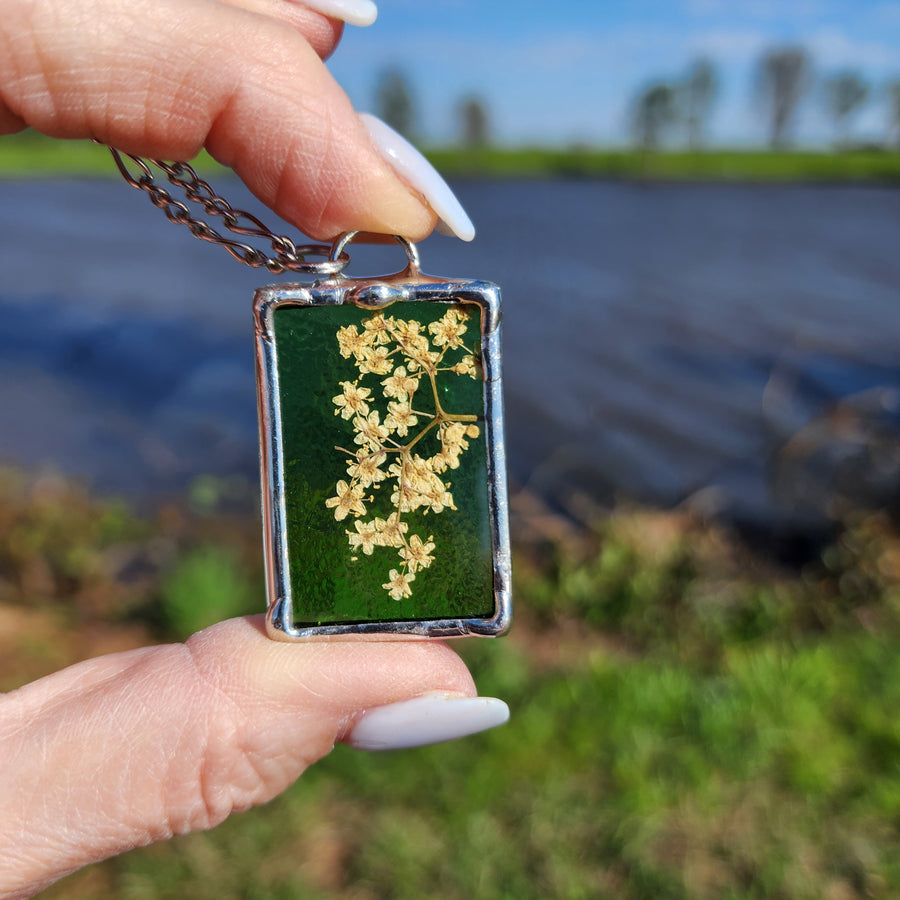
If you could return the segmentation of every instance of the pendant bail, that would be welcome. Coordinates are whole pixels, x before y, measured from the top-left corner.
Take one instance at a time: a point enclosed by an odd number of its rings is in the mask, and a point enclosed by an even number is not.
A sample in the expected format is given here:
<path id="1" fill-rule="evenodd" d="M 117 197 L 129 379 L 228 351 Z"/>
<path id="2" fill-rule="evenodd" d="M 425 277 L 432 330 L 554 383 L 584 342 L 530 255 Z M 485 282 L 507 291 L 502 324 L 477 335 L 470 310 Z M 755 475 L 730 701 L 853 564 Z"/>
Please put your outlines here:
<path id="1" fill-rule="evenodd" d="M 407 254 L 407 267 L 396 274 L 402 276 L 418 277 L 421 273 L 421 267 L 420 258 L 417 246 L 407 239 L 399 235 L 381 236 L 387 237 L 401 246 Z M 337 237 L 332 244 L 329 260 L 333 262 L 344 258 L 347 254 L 346 248 L 366 232 L 356 230 L 347 232 Z"/>

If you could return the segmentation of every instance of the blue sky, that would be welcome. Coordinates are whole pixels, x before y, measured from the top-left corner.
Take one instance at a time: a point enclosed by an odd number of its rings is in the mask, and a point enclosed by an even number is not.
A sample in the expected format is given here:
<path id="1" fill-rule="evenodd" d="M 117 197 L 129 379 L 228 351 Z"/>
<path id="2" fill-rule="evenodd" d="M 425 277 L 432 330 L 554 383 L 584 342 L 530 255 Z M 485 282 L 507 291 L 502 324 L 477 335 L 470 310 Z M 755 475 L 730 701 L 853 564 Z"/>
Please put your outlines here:
<path id="1" fill-rule="evenodd" d="M 588 0 L 552 4 L 521 0 L 379 0 L 379 19 L 370 29 L 347 29 L 341 46 L 328 65 L 359 108 L 373 110 L 374 83 L 379 72 L 390 65 L 403 69 L 414 88 L 424 142 L 447 143 L 458 133 L 457 107 L 460 97 L 476 92 L 489 104 L 495 139 L 508 144 L 531 143 L 563 146 L 579 141 L 620 144 L 626 141 L 629 103 L 641 86 L 655 79 L 678 79 L 696 57 L 705 55 L 717 65 L 721 86 L 711 121 L 712 140 L 725 145 L 760 144 L 767 132 L 752 90 L 755 63 L 767 46 L 801 42 L 811 54 L 817 79 L 848 67 L 859 70 L 873 86 L 872 98 L 855 121 L 855 134 L 880 138 L 886 118 L 883 84 L 900 76 L 900 0 Z M 795 135 L 801 144 L 822 144 L 831 139 L 831 124 L 822 110 L 821 91 L 815 83 L 799 116 Z"/>

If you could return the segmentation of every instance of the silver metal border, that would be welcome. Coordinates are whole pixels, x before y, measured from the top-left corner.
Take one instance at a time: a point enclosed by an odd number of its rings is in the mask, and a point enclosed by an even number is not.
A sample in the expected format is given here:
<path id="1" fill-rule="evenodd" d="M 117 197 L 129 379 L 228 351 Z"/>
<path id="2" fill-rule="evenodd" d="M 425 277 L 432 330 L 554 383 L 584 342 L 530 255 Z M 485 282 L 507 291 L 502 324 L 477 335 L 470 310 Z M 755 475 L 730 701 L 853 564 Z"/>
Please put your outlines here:
<path id="1" fill-rule="evenodd" d="M 268 606 L 266 625 L 268 636 L 278 640 L 344 639 L 352 636 L 386 640 L 463 637 L 470 635 L 492 637 L 503 635 L 510 627 L 512 614 L 511 571 L 501 369 L 500 287 L 483 281 L 445 280 L 419 275 L 415 266 L 403 272 L 387 278 L 358 280 L 339 277 L 311 285 L 295 284 L 273 285 L 259 288 L 255 294 L 256 363 L 260 436 L 262 520 Z M 487 618 L 345 623 L 295 628 L 289 575 L 283 450 L 276 348 L 273 329 L 273 312 L 280 307 L 354 304 L 367 308 L 380 308 L 398 301 L 474 303 L 480 306 L 489 510 L 493 550 L 494 616 Z"/>

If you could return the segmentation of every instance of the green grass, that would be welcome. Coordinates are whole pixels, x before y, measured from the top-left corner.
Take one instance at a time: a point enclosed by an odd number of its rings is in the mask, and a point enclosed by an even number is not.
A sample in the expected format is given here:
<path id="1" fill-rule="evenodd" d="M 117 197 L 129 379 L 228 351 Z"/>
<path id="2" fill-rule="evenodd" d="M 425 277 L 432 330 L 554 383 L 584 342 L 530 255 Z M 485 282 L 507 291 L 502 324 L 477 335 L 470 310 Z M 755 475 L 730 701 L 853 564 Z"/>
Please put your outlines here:
<path id="1" fill-rule="evenodd" d="M 512 721 L 501 729 L 433 748 L 367 755 L 339 747 L 275 802 L 231 819 L 217 829 L 130 853 L 71 876 L 46 892 L 48 898 L 294 898 L 618 898 L 741 898 L 887 898 L 900 895 L 900 536 L 881 515 L 857 516 L 815 560 L 791 572 L 749 552 L 726 533 L 678 514 L 620 509 L 568 540 L 518 546 L 516 577 L 517 623 L 508 639 L 459 643 L 483 693 L 504 697 L 512 708 Z M 201 619 L 230 615 L 260 579 L 255 521 L 218 511 L 210 490 L 200 514 L 169 506 L 144 519 L 55 479 L 32 481 L 7 473 L 0 481 L 0 576 L 4 604 L 40 615 L 56 609 L 72 634 L 87 634 L 101 622 L 147 628 L 146 637 L 172 638 Z M 24 643 L 1 655 L 5 664 L 21 660 L 20 679 L 64 663 L 65 641 L 46 654 Z"/>
<path id="2" fill-rule="evenodd" d="M 630 180 L 804 182 L 834 182 L 857 181 L 900 182 L 900 152 L 865 151 L 841 153 L 821 152 L 785 152 L 722 150 L 703 152 L 668 151 L 650 154 L 632 150 L 609 151 L 599 150 L 550 150 L 534 149 L 434 150 L 427 155 L 441 172 L 448 176 L 605 178 Z"/>
<path id="3" fill-rule="evenodd" d="M 0 179 L 14 178 L 69 177 L 119 177 L 117 168 L 107 148 L 87 140 L 55 140 L 31 131 L 24 131 L 13 135 L 0 136 Z M 215 173 L 224 170 L 204 152 L 194 162 L 195 168 L 204 173 Z"/>
<path id="4" fill-rule="evenodd" d="M 254 610 L 257 586 L 251 583 L 247 574 L 229 549 L 207 544 L 187 552 L 164 578 L 161 595 L 162 620 L 173 637 L 182 640 L 199 630 L 221 620 L 245 614 Z"/>
<path id="5" fill-rule="evenodd" d="M 823 898 L 839 888 L 846 897 L 896 896 L 900 783 L 897 769 L 900 729 L 894 712 L 900 695 L 896 645 L 856 637 L 792 648 L 769 644 L 737 653 L 719 671 L 703 673 L 650 660 L 616 661 L 597 651 L 576 671 L 540 670 L 512 643 L 468 650 L 481 690 L 508 698 L 514 717 L 505 729 L 442 747 L 365 757 L 340 747 L 273 805 L 235 818 L 210 834 L 186 837 L 105 864 L 109 896 L 132 898 L 353 897 L 434 898 L 719 898 Z M 75 878 L 56 896 L 78 896 Z"/>
<path id="6" fill-rule="evenodd" d="M 771 152 L 764 150 L 713 150 L 706 152 L 669 151 L 649 154 L 633 150 L 523 148 L 474 149 L 434 148 L 427 151 L 428 158 L 447 176 L 514 178 L 559 177 L 664 180 L 810 181 L 821 182 L 869 181 L 891 183 L 900 181 L 900 152 L 871 150 L 844 152 Z M 59 141 L 28 131 L 0 138 L 0 177 L 88 176 L 112 176 L 117 173 L 106 149 L 87 141 Z M 222 169 L 204 153 L 195 163 L 202 172 L 214 174 Z"/>

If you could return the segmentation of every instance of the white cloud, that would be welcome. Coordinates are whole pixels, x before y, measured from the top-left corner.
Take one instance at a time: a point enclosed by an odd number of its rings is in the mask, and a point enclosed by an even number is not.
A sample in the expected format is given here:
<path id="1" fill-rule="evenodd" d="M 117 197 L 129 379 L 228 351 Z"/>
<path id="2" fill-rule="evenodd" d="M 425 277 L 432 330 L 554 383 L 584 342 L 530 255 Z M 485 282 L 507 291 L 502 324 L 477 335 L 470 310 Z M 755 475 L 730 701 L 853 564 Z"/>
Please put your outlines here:
<path id="1" fill-rule="evenodd" d="M 817 29 L 810 34 L 805 43 L 818 67 L 825 69 L 844 67 L 860 68 L 864 70 L 896 68 L 900 63 L 900 54 L 896 48 L 874 40 L 857 40 L 848 36 L 846 32 L 833 27 Z"/>
<path id="2" fill-rule="evenodd" d="M 704 55 L 723 62 L 745 62 L 757 59 L 766 47 L 771 46 L 771 38 L 762 31 L 750 30 L 711 30 L 699 32 L 690 36 L 688 43 L 693 53 Z"/>

